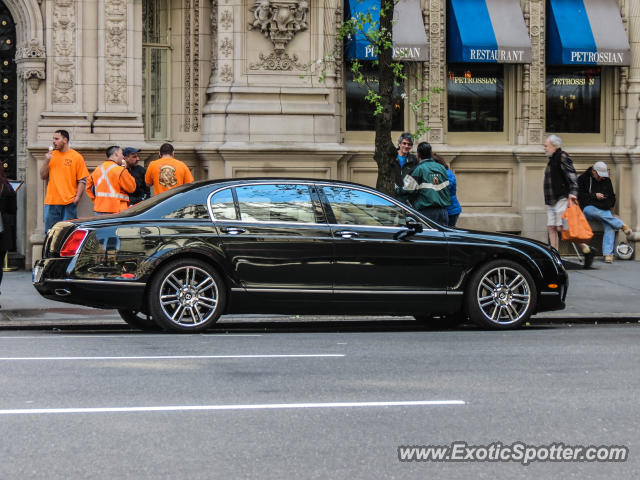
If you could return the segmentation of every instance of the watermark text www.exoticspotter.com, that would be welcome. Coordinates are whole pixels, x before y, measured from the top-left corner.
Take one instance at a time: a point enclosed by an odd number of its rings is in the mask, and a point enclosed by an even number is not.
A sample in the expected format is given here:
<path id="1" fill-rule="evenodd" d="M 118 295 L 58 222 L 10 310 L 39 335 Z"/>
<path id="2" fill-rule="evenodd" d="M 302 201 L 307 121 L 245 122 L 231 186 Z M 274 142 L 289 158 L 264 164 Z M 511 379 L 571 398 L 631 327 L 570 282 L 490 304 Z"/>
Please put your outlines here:
<path id="1" fill-rule="evenodd" d="M 530 445 L 523 442 L 517 442 L 505 445 L 499 442 L 495 442 L 488 445 L 470 445 L 462 441 L 457 441 L 447 445 L 430 445 L 398 446 L 398 459 L 402 462 L 518 462 L 525 466 L 535 462 L 622 462 L 627 461 L 629 450 L 626 446 L 606 445 L 587 445 L 568 445 L 558 442 L 547 445 Z"/>

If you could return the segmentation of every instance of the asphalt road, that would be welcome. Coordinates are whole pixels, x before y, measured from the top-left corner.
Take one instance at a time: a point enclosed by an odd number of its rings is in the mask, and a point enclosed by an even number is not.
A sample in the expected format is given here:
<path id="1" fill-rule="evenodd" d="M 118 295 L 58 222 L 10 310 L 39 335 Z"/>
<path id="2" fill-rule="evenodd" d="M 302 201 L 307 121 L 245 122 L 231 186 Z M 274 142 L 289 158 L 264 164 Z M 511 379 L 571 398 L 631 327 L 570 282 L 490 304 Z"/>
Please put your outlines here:
<path id="1" fill-rule="evenodd" d="M 640 328 L 637 324 L 533 327 L 513 332 L 493 332 L 468 329 L 453 331 L 426 331 L 393 327 L 378 329 L 363 324 L 360 328 L 331 325 L 301 329 L 257 328 L 190 336 L 101 330 L 7 330 L 0 332 L 0 479 L 320 479 L 617 478 L 638 478 L 640 442 L 638 395 L 640 388 Z M 459 441 L 479 445 L 524 443 L 541 447 L 558 441 L 566 445 L 621 445 L 629 448 L 629 458 L 625 463 L 537 462 L 525 466 L 518 462 L 399 462 L 398 447 L 409 445 L 447 445 Z"/>

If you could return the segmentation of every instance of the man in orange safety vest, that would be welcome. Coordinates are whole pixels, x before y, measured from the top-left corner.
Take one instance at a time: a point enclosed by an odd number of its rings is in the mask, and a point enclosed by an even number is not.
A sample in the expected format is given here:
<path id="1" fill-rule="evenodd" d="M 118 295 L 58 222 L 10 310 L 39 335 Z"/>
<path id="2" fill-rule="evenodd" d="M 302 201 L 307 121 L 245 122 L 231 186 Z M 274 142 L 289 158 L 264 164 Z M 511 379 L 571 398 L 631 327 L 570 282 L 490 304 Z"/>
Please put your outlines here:
<path id="1" fill-rule="evenodd" d="M 129 198 L 128 194 L 134 192 L 136 188 L 136 183 L 135 179 L 126 168 L 122 150 L 119 146 L 110 146 L 106 152 L 107 160 L 96 168 L 88 178 L 86 188 L 87 193 L 94 203 L 94 212 L 98 215 L 113 213 L 117 213 L 129 207 Z"/>

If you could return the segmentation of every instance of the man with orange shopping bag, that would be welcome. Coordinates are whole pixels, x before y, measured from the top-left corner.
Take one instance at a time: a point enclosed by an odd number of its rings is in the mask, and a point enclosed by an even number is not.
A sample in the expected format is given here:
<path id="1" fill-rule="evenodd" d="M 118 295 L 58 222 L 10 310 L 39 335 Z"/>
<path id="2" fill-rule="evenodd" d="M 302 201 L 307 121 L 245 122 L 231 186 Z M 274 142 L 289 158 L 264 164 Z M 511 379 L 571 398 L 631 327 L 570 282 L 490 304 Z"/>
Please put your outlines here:
<path id="1" fill-rule="evenodd" d="M 544 195 L 547 212 L 547 227 L 550 246 L 559 249 L 558 233 L 562 231 L 562 216 L 570 201 L 577 203 L 578 186 L 577 181 L 577 175 L 570 156 L 561 149 L 562 141 L 557 135 L 551 135 L 544 141 L 544 150 L 549 159 L 544 174 Z M 585 269 L 592 264 L 595 253 L 586 243 L 580 243 L 579 247 L 584 255 Z"/>

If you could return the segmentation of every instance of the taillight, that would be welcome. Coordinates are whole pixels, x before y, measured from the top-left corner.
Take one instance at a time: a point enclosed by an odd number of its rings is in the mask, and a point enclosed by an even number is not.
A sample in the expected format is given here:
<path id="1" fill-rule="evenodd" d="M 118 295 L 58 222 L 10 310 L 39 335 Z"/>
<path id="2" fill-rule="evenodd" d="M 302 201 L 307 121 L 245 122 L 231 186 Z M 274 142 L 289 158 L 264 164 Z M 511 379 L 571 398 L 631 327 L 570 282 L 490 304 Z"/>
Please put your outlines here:
<path id="1" fill-rule="evenodd" d="M 71 257 L 75 255 L 86 236 L 88 232 L 87 230 L 79 229 L 73 232 L 66 240 L 63 245 L 60 252 L 60 257 Z"/>

